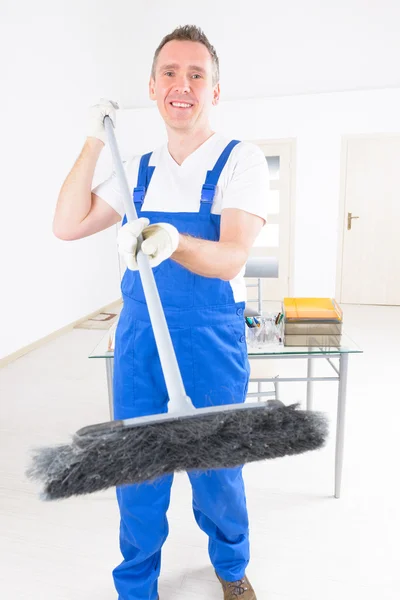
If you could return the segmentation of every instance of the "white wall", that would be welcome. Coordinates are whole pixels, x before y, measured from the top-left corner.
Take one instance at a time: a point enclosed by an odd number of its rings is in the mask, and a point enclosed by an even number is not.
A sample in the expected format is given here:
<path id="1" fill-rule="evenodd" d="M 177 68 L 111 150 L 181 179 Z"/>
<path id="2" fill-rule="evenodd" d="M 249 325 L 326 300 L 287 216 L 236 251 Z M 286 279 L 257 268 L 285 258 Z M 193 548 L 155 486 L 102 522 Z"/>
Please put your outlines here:
<path id="1" fill-rule="evenodd" d="M 235 135 L 251 140 L 292 137 L 297 138 L 297 160 L 294 294 L 299 295 L 334 295 L 337 257 L 337 242 L 340 178 L 341 142 L 342 136 L 348 135 L 386 133 L 400 133 L 400 88 L 387 90 L 351 92 L 269 99 L 248 103 L 229 103 L 221 107 L 219 121 L 222 131 L 236 131 Z"/>
<path id="2" fill-rule="evenodd" d="M 85 139 L 86 108 L 103 95 L 112 95 L 115 89 L 133 97 L 145 84 L 151 57 L 146 58 L 162 35 L 178 24 L 196 22 L 205 28 L 226 62 L 230 60 L 230 48 L 240 40 L 244 49 L 251 48 L 251 55 L 275 60 L 261 35 L 254 36 L 248 12 L 244 29 L 242 12 L 230 10 L 228 21 L 222 5 L 210 1 L 184 9 L 181 3 L 117 2 L 53 2 L 42 0 L 32 3 L 25 0 L 18 3 L 4 2 L 0 8 L 0 50 L 2 58 L 2 95 L 0 244 L 1 276 L 0 312 L 2 319 L 0 358 L 17 350 L 116 299 L 119 295 L 119 277 L 114 228 L 88 239 L 75 242 L 61 242 L 52 235 L 51 224 L 58 192 Z M 250 140 L 294 137 L 298 139 L 295 287 L 295 293 L 334 293 L 339 176 L 340 140 L 342 133 L 399 131 L 399 89 L 384 91 L 303 96 L 223 103 L 215 114 L 216 126 L 230 135 Z M 120 113 L 119 128 L 124 154 L 146 151 L 164 139 L 163 126 L 153 108 Z M 239 75 L 245 67 L 242 59 L 237 66 L 223 73 L 231 90 L 238 89 L 238 95 L 252 95 L 254 91 L 248 83 L 244 91 Z M 307 61 L 308 48 L 302 64 L 311 64 L 307 87 L 317 89 L 319 68 Z M 96 179 L 104 178 L 109 168 L 109 157 L 103 153 Z M 264 11 L 265 23 L 276 3 L 262 2 L 256 6 Z M 280 42 L 276 32 L 285 22 L 274 23 L 274 44 Z M 299 35 L 298 52 L 305 30 L 292 28 L 291 32 Z M 287 70 L 277 68 L 274 72 L 282 75 L 281 85 L 287 80 Z M 374 40 L 380 49 L 385 42 L 385 32 Z M 154 20 L 154 9 L 163 18 L 168 4 L 168 19 Z M 254 78 L 268 76 L 267 70 L 254 72 Z M 395 38 L 391 34 L 389 48 L 395 48 Z M 326 31 L 326 15 L 320 31 Z M 229 43 L 222 41 L 235 32 Z"/>
<path id="3" fill-rule="evenodd" d="M 52 235 L 52 221 L 56 200 L 62 183 L 84 143 L 86 110 L 103 92 L 103 84 L 107 85 L 107 74 L 101 73 L 101 64 L 96 65 L 93 41 L 85 32 L 85 22 L 65 15 L 27 11 L 2 21 L 0 35 L 2 63 L 2 106 L 1 157 L 1 207 L 0 230 L 1 280 L 0 311 L 2 322 L 0 338 L 0 359 L 97 309 L 119 298 L 118 265 L 115 250 L 115 230 L 111 229 L 94 237 L 75 242 L 61 242 Z"/>

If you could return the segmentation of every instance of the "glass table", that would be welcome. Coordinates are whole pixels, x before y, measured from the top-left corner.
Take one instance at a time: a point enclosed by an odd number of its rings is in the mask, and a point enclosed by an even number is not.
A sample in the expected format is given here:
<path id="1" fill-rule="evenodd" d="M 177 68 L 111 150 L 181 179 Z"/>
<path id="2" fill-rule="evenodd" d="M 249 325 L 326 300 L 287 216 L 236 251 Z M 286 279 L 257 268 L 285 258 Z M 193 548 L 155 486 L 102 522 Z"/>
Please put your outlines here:
<path id="1" fill-rule="evenodd" d="M 280 344 L 267 344 L 261 347 L 248 347 L 248 356 L 250 360 L 286 359 L 307 359 L 307 377 L 251 378 L 250 382 L 258 383 L 258 392 L 248 393 L 248 398 L 267 396 L 272 392 L 262 392 L 262 384 L 267 382 L 274 383 L 299 382 L 307 382 L 307 394 L 306 405 L 308 410 L 312 410 L 313 402 L 313 382 L 338 381 L 338 395 L 336 433 L 334 494 L 336 498 L 340 498 L 341 488 L 344 443 L 346 397 L 349 355 L 354 354 L 359 354 L 363 352 L 346 334 L 342 334 L 341 347 L 291 347 Z M 108 331 L 90 354 L 88 358 L 100 358 L 105 359 L 110 413 L 111 419 L 113 412 L 113 370 L 114 352 L 109 347 L 110 331 Z M 315 362 L 319 359 L 324 359 L 329 363 L 335 375 L 328 377 L 318 377 L 314 376 L 315 368 Z"/>

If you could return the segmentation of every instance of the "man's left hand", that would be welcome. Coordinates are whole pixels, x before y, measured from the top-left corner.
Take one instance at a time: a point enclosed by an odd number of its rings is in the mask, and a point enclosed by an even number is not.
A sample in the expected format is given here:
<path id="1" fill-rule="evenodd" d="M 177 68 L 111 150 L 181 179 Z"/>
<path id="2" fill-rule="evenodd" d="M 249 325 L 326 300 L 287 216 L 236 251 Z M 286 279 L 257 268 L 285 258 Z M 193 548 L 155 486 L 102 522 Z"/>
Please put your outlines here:
<path id="1" fill-rule="evenodd" d="M 150 266 L 154 268 L 167 259 L 175 252 L 179 244 L 179 232 L 173 225 L 166 223 L 157 223 L 149 226 L 149 220 L 145 218 L 141 218 L 121 227 L 118 236 L 118 250 L 130 270 L 138 270 L 138 266 L 136 258 L 137 250 L 137 240 L 141 233 L 144 239 L 141 248 L 144 254 L 149 255 Z"/>

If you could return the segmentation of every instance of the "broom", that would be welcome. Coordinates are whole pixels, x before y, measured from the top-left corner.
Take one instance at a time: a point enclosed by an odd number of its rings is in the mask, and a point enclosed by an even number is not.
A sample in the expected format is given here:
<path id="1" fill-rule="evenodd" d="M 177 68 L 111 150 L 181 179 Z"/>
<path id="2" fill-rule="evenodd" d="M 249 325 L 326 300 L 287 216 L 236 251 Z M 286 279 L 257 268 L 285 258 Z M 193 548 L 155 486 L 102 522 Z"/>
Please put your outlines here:
<path id="1" fill-rule="evenodd" d="M 323 447 L 327 436 L 327 421 L 321 413 L 299 410 L 298 405 L 286 406 L 278 401 L 226 405 L 196 409 L 186 394 L 158 291 L 148 257 L 140 249 L 143 238 L 139 236 L 137 261 L 169 398 L 167 413 L 101 423 L 82 428 L 74 434 L 70 444 L 39 448 L 33 451 L 31 463 L 26 471 L 28 477 L 41 483 L 43 487 L 41 497 L 47 501 L 96 492 L 110 487 L 149 481 L 176 471 L 199 470 L 236 467 L 250 462 L 298 454 Z M 137 217 L 110 118 L 106 116 L 104 122 L 123 199 L 128 220 L 132 221 Z"/>

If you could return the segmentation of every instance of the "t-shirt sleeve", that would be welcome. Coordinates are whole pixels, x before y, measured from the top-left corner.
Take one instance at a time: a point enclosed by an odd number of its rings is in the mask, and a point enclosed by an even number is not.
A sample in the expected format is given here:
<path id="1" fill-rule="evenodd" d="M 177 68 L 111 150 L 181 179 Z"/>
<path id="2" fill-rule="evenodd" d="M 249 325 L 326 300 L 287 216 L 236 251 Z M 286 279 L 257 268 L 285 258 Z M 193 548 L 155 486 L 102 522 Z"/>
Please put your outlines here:
<path id="1" fill-rule="evenodd" d="M 125 214 L 123 199 L 120 190 L 115 172 L 113 172 L 111 176 L 107 179 L 92 189 L 92 192 L 101 198 L 123 217 Z M 124 166 L 131 194 L 133 194 L 133 190 L 136 185 L 138 169 L 139 158 L 135 156 L 131 159 L 127 161 L 124 161 Z"/>
<path id="2" fill-rule="evenodd" d="M 241 143 L 237 148 L 237 152 L 236 162 L 231 178 L 223 194 L 222 203 L 222 210 L 228 208 L 237 208 L 258 216 L 267 221 L 269 188 L 269 173 L 267 161 L 263 153 L 259 147 L 254 144 L 248 143 Z"/>

